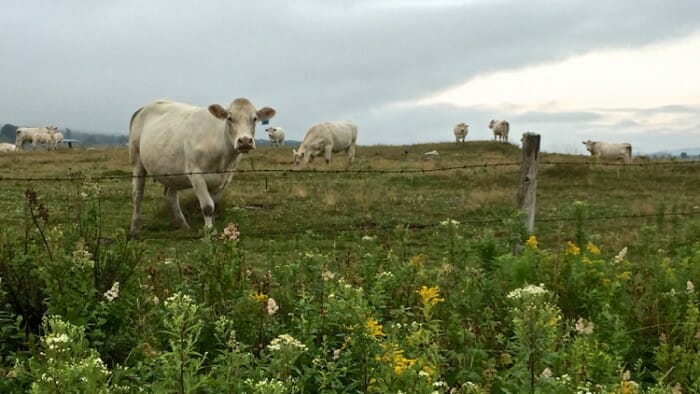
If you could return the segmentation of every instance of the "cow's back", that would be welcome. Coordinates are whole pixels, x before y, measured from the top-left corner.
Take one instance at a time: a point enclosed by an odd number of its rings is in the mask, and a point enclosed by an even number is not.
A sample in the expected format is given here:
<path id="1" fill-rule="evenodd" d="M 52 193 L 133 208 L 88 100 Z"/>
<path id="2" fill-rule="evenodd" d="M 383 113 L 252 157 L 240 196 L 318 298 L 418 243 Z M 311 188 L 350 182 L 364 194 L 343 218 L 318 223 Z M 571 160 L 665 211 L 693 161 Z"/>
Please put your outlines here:
<path id="1" fill-rule="evenodd" d="M 187 104 L 163 100 L 158 100 L 150 103 L 136 111 L 132 117 L 130 124 L 129 147 L 130 160 L 133 165 L 138 159 L 148 173 L 157 172 L 182 171 L 181 166 L 182 160 L 172 160 L 174 158 L 180 158 L 184 156 L 184 139 L 195 132 L 187 122 L 195 114 L 202 111 L 201 108 Z M 171 160 L 161 160 L 169 157 Z"/>
<path id="2" fill-rule="evenodd" d="M 350 146 L 356 144 L 357 132 L 357 127 L 352 121 L 337 121 L 335 122 L 329 122 L 325 123 L 325 127 L 330 135 L 330 139 L 333 141 L 334 151 L 346 150 Z"/>

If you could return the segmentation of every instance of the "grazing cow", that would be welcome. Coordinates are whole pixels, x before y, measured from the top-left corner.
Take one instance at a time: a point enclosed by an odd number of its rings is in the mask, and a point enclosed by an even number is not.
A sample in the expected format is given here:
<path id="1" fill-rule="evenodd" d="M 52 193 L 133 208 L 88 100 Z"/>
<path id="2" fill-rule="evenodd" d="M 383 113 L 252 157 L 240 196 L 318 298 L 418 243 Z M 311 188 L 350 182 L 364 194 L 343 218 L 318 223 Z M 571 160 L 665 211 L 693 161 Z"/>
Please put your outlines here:
<path id="1" fill-rule="evenodd" d="M 203 214 L 205 229 L 212 229 L 215 203 L 231 180 L 234 171 L 243 154 L 255 148 L 255 124 L 272 118 L 276 111 L 268 106 L 257 110 L 246 98 L 237 98 L 227 108 L 215 103 L 206 108 L 165 100 L 153 101 L 135 112 L 130 121 L 129 154 L 134 179 L 132 192 L 133 210 L 130 233 L 135 234 L 140 230 L 141 204 L 147 174 L 164 186 L 164 195 L 171 205 L 176 225 L 183 229 L 189 227 L 180 208 L 177 191 L 193 188 Z"/>
<path id="2" fill-rule="evenodd" d="M 607 161 L 614 161 L 621 160 L 626 164 L 630 164 L 632 161 L 632 155 L 631 144 L 627 143 L 614 143 L 588 140 L 582 142 L 586 147 L 586 149 L 592 154 L 590 155 Z"/>
<path id="3" fill-rule="evenodd" d="M 307 132 L 298 150 L 293 149 L 294 164 L 298 164 L 302 163 L 306 165 L 313 161 L 314 157 L 323 154 L 328 165 L 331 161 L 331 154 L 343 151 L 348 152 L 348 167 L 354 162 L 357 134 L 357 127 L 352 121 L 336 121 L 334 122 L 326 122 L 314 125 Z"/>
<path id="4" fill-rule="evenodd" d="M 270 142 L 272 147 L 282 146 L 284 142 L 285 136 L 283 128 L 279 127 L 268 127 L 266 130 L 269 136 Z"/>
<path id="5" fill-rule="evenodd" d="M 16 146 L 15 144 L 7 143 L 0 143 L 0 153 L 13 152 L 16 150 Z"/>
<path id="6" fill-rule="evenodd" d="M 494 140 L 499 140 L 502 142 L 508 142 L 509 124 L 507 121 L 503 120 L 497 121 L 492 119 L 489 124 L 489 128 L 492 129 L 494 136 Z"/>
<path id="7" fill-rule="evenodd" d="M 468 125 L 463 122 L 460 122 L 454 126 L 453 132 L 457 143 L 461 142 L 465 142 L 465 139 L 468 133 Z"/>
<path id="8" fill-rule="evenodd" d="M 26 143 L 31 142 L 34 147 L 38 145 L 46 147 L 51 145 L 52 139 L 51 134 L 58 129 L 54 126 L 50 126 L 46 127 L 32 128 L 21 127 L 16 130 L 16 139 L 15 143 L 17 151 L 23 150 Z"/>

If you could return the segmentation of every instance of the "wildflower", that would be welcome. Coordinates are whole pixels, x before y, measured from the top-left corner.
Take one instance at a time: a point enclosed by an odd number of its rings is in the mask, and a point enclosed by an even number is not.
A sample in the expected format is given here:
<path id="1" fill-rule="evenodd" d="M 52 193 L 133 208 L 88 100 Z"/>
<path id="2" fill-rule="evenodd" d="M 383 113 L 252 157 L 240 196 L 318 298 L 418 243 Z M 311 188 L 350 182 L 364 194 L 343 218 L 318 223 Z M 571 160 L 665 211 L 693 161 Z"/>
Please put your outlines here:
<path id="1" fill-rule="evenodd" d="M 599 255 L 601 252 L 599 248 L 591 242 L 589 241 L 586 246 L 587 250 L 591 253 L 597 255 Z"/>
<path id="2" fill-rule="evenodd" d="M 115 281 L 112 287 L 103 294 L 104 297 L 110 302 L 117 298 L 119 294 L 119 282 Z"/>
<path id="3" fill-rule="evenodd" d="M 382 343 L 382 347 L 388 352 L 380 359 L 389 363 L 393 366 L 393 370 L 396 375 L 401 375 L 406 369 L 411 367 L 415 364 L 416 360 L 405 357 L 403 349 L 399 348 L 396 344 L 391 344 L 387 345 Z"/>
<path id="4" fill-rule="evenodd" d="M 272 351 L 281 351 L 282 347 L 289 348 L 295 348 L 303 352 L 304 351 L 308 350 L 307 346 L 302 343 L 288 334 L 282 334 L 272 340 L 268 346 L 268 349 Z"/>
<path id="5" fill-rule="evenodd" d="M 449 226 L 449 225 L 457 227 L 458 225 L 459 227 L 460 222 L 452 219 L 450 219 L 449 218 L 445 220 L 440 222 L 440 225 L 445 226 Z"/>
<path id="6" fill-rule="evenodd" d="M 627 251 L 627 247 L 624 247 L 614 258 L 614 262 L 619 264 L 620 263 L 623 261 L 626 255 Z"/>
<path id="7" fill-rule="evenodd" d="M 376 235 L 375 237 L 367 235 L 366 235 L 361 238 L 362 241 L 372 241 L 376 239 Z"/>
<path id="8" fill-rule="evenodd" d="M 693 293 L 694 291 L 694 285 L 692 281 L 688 280 L 686 284 L 686 292 L 689 293 Z"/>
<path id="9" fill-rule="evenodd" d="M 545 378 L 551 378 L 552 376 L 552 371 L 547 367 L 542 371 L 541 376 Z"/>
<path id="10" fill-rule="evenodd" d="M 582 334 L 593 334 L 594 324 L 593 322 L 588 322 L 582 318 L 579 318 L 577 322 L 575 324 L 575 329 L 577 333 Z"/>
<path id="11" fill-rule="evenodd" d="M 249 294 L 249 297 L 254 300 L 261 303 L 266 303 L 268 300 L 268 296 L 262 292 L 254 292 Z"/>
<path id="12" fill-rule="evenodd" d="M 235 241 L 239 239 L 240 237 L 240 233 L 235 224 L 233 223 L 229 223 L 227 227 L 225 228 L 219 238 L 223 240 Z"/>
<path id="13" fill-rule="evenodd" d="M 322 274 L 322 278 L 324 281 L 328 281 L 333 279 L 335 278 L 335 274 L 332 272 L 326 269 L 325 268 Z"/>
<path id="14" fill-rule="evenodd" d="M 571 241 L 567 241 L 567 245 L 566 243 L 567 248 L 565 252 L 566 255 L 579 255 L 580 253 L 580 248 L 577 246 Z"/>
<path id="15" fill-rule="evenodd" d="M 617 275 L 617 278 L 621 280 L 625 280 L 625 281 L 630 279 L 631 277 L 631 272 L 629 271 L 625 271 Z"/>
<path id="16" fill-rule="evenodd" d="M 275 300 L 271 297 L 269 297 L 267 301 L 267 307 L 266 305 L 267 314 L 271 316 L 272 315 L 273 315 L 278 311 L 279 307 Z"/>
<path id="17" fill-rule="evenodd" d="M 412 256 L 409 261 L 409 263 L 413 266 L 418 268 L 422 268 L 423 267 L 426 260 L 427 260 L 427 256 L 424 254 L 417 254 L 419 255 Z"/>
<path id="18" fill-rule="evenodd" d="M 539 286 L 532 285 L 528 285 L 524 287 L 513 290 L 507 294 L 507 298 L 512 299 L 520 299 L 526 297 L 542 295 L 546 294 L 547 290 L 544 288 L 544 284 L 540 284 Z"/>
<path id="19" fill-rule="evenodd" d="M 339 348 L 333 351 L 333 359 L 335 360 L 339 359 L 340 355 L 340 354 L 342 350 L 343 349 Z"/>
<path id="20" fill-rule="evenodd" d="M 538 241 L 534 235 L 532 235 L 527 239 L 526 244 L 529 248 L 530 248 L 534 250 L 538 248 Z"/>
<path id="21" fill-rule="evenodd" d="M 433 306 L 440 302 L 444 301 L 444 298 L 439 298 L 439 289 L 437 286 L 429 287 L 423 285 L 420 290 L 416 292 L 421 296 L 422 302 L 425 306 L 429 305 Z"/>
<path id="22" fill-rule="evenodd" d="M 376 338 L 376 337 L 385 336 L 383 332 L 383 325 L 379 324 L 378 321 L 374 320 L 373 318 L 369 317 L 366 321 L 365 325 L 370 335 Z"/>

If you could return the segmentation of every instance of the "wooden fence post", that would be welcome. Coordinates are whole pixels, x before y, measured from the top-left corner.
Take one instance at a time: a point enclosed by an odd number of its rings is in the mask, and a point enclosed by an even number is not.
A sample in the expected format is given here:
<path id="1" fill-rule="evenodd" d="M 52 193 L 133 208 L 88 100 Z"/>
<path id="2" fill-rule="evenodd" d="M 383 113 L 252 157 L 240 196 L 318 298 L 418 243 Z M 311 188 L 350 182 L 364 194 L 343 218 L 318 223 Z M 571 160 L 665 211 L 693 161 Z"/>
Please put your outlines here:
<path id="1" fill-rule="evenodd" d="M 528 132 L 522 135 L 522 156 L 520 176 L 520 183 L 517 198 L 517 208 L 525 213 L 525 226 L 529 234 L 532 234 L 534 228 L 538 166 L 538 162 L 540 146 L 540 135 Z"/>

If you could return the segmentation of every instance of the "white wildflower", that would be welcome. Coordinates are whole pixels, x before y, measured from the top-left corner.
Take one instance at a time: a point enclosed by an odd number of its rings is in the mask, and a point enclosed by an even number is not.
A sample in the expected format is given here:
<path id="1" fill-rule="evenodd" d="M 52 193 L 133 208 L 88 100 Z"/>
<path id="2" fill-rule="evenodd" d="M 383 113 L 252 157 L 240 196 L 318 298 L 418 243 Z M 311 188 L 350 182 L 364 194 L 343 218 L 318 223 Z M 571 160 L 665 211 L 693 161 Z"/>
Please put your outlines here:
<path id="1" fill-rule="evenodd" d="M 322 279 L 325 281 L 329 281 L 335 278 L 335 274 L 332 272 L 326 269 L 325 268 L 322 274 Z"/>
<path id="2" fill-rule="evenodd" d="M 541 376 L 545 378 L 551 378 L 552 376 L 552 371 L 547 367 L 542 371 Z"/>
<path id="3" fill-rule="evenodd" d="M 615 263 L 621 263 L 624 259 L 627 253 L 627 247 L 624 247 L 614 258 Z"/>
<path id="4" fill-rule="evenodd" d="M 421 370 L 418 372 L 418 376 L 424 378 L 428 379 L 430 378 L 430 374 L 428 372 Z"/>
<path id="5" fill-rule="evenodd" d="M 271 316 L 272 315 L 273 315 L 278 311 L 279 307 L 275 300 L 271 297 L 269 297 L 267 301 L 267 307 L 266 305 L 267 314 Z"/>
<path id="6" fill-rule="evenodd" d="M 340 354 L 342 350 L 343 349 L 339 348 L 333 351 L 333 359 L 336 360 L 340 357 Z"/>
<path id="7" fill-rule="evenodd" d="M 106 299 L 110 302 L 117 298 L 119 294 L 119 287 L 120 285 L 118 281 L 115 281 L 110 289 L 106 291 L 103 295 Z"/>
<path id="8" fill-rule="evenodd" d="M 452 226 L 459 226 L 460 222 L 449 218 L 445 220 L 440 222 L 440 225 L 445 226 L 451 225 Z"/>
<path id="9" fill-rule="evenodd" d="M 272 340 L 268 346 L 268 349 L 272 351 L 278 351 L 282 349 L 282 347 L 289 348 L 294 348 L 298 349 L 303 352 L 308 350 L 307 346 L 302 343 L 288 334 L 282 334 Z"/>
<path id="10" fill-rule="evenodd" d="M 593 333 L 594 326 L 594 322 L 588 322 L 582 318 L 579 318 L 577 322 L 575 324 L 575 329 L 577 333 L 581 334 L 585 334 L 589 335 Z"/>
<path id="11" fill-rule="evenodd" d="M 686 284 L 686 292 L 689 293 L 693 293 L 694 291 L 694 285 L 692 281 L 688 280 Z"/>
<path id="12" fill-rule="evenodd" d="M 362 241 L 372 241 L 376 239 L 376 236 L 370 236 L 366 235 L 361 238 Z"/>
<path id="13" fill-rule="evenodd" d="M 544 287 L 544 284 L 540 284 L 539 286 L 532 285 L 528 285 L 524 287 L 513 290 L 507 294 L 507 298 L 512 299 L 520 299 L 524 297 L 531 296 L 543 295 L 547 293 L 547 291 Z"/>

